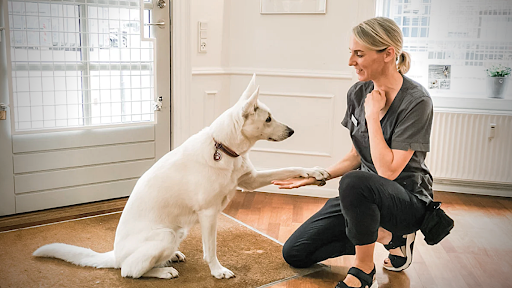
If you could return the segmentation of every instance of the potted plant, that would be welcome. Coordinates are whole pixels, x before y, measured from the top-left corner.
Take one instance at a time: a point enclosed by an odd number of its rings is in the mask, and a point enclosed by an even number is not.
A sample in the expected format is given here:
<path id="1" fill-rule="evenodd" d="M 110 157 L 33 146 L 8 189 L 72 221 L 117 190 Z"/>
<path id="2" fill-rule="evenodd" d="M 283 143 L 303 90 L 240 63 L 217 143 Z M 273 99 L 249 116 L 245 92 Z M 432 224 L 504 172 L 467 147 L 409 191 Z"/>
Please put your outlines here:
<path id="1" fill-rule="evenodd" d="M 494 65 L 490 68 L 486 70 L 488 77 L 487 82 L 489 97 L 494 98 L 503 98 L 503 95 L 506 90 L 507 83 L 509 82 L 510 75 L 512 71 L 511 67 L 506 67 L 500 64 L 498 65 Z"/>

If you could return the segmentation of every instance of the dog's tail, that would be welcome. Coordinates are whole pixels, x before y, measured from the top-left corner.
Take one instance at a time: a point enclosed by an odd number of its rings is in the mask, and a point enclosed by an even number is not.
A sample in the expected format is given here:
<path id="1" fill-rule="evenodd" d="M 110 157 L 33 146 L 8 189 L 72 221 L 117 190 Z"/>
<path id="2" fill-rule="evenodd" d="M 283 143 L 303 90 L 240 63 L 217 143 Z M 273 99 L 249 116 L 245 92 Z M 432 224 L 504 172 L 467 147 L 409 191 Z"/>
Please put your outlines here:
<path id="1" fill-rule="evenodd" d="M 103 253 L 96 252 L 90 249 L 61 243 L 54 243 L 45 245 L 37 249 L 33 254 L 33 256 L 42 257 L 48 257 L 61 259 L 79 266 L 86 266 L 100 268 L 116 268 L 115 261 L 114 251 Z"/>

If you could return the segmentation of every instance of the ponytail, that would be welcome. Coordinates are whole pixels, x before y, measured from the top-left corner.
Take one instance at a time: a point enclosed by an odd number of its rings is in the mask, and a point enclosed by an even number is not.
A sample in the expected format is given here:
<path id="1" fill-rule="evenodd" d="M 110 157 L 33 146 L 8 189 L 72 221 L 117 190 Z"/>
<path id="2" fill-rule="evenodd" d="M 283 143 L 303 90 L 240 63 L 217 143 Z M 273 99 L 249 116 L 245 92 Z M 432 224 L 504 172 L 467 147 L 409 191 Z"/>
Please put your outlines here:
<path id="1" fill-rule="evenodd" d="M 397 68 L 400 74 L 404 75 L 405 74 L 409 71 L 411 63 L 411 58 L 410 54 L 404 51 L 402 51 L 398 58 Z"/>

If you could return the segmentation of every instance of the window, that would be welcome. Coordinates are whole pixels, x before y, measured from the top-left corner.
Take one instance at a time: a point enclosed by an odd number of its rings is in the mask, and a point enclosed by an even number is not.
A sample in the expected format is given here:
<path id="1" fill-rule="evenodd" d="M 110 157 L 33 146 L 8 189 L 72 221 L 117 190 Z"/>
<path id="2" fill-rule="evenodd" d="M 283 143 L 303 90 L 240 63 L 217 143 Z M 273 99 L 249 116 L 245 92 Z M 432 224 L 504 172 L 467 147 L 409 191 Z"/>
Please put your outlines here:
<path id="1" fill-rule="evenodd" d="M 14 127 L 17 131 L 63 128 L 67 127 L 144 122 L 154 121 L 153 102 L 154 97 L 153 54 L 153 41 L 140 41 L 140 12 L 138 0 L 113 1 L 93 0 L 86 1 L 48 0 L 43 2 L 9 1 L 8 5 L 12 76 L 12 86 L 14 110 Z M 149 10 L 145 10 L 144 17 L 149 19 Z M 145 36 L 149 36 L 149 27 L 145 32 Z"/>
<path id="2" fill-rule="evenodd" d="M 494 100 L 487 99 L 487 78 L 485 69 L 497 64 L 512 67 L 512 1 L 508 0 L 380 0 L 377 4 L 377 15 L 391 18 L 401 27 L 404 37 L 404 50 L 410 53 L 412 58 L 411 70 L 406 75 L 419 82 L 427 88 L 433 97 L 435 107 L 459 108 L 512 111 L 512 87 L 509 86 L 504 99 Z M 442 82 L 436 82 L 435 71 L 442 71 L 447 75 Z"/>

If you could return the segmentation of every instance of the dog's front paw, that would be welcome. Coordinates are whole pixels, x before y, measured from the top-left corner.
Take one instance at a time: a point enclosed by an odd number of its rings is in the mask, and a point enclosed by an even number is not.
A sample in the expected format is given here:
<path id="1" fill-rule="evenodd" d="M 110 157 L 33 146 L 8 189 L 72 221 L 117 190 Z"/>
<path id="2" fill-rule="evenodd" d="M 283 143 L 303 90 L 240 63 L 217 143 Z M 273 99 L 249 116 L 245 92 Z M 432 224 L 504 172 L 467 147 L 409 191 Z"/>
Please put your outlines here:
<path id="1" fill-rule="evenodd" d="M 230 278 L 235 277 L 235 274 L 233 272 L 226 268 L 221 266 L 219 269 L 213 270 L 212 269 L 211 273 L 215 278 L 219 279 Z"/>
<path id="2" fill-rule="evenodd" d="M 304 170 L 301 176 L 306 178 L 310 177 L 314 177 L 317 180 L 322 180 L 326 179 L 330 176 L 329 174 L 324 168 L 316 166 L 317 167 L 311 168 L 304 168 Z"/>

